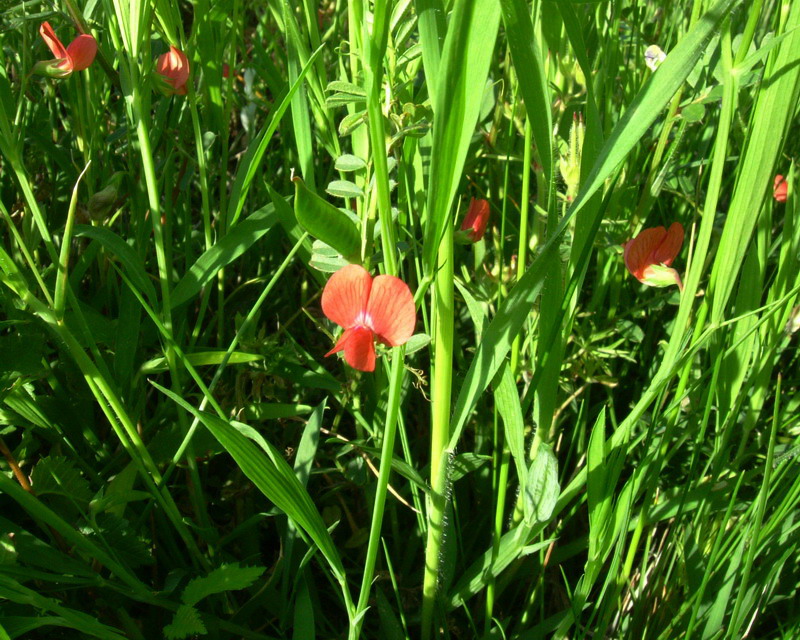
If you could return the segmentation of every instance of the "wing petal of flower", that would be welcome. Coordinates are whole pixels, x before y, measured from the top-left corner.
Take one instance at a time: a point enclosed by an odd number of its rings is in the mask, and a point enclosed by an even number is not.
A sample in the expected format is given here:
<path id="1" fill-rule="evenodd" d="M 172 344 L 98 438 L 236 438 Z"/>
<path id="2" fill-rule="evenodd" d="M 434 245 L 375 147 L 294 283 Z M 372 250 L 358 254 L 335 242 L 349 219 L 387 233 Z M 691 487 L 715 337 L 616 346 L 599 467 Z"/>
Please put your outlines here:
<path id="1" fill-rule="evenodd" d="M 339 350 L 343 348 L 346 362 L 352 367 L 359 370 L 367 372 L 374 371 L 375 367 L 376 356 L 374 346 L 374 336 L 371 330 L 365 327 L 354 327 L 354 328 L 346 330 L 335 349 Z"/>
<path id="2" fill-rule="evenodd" d="M 390 346 L 398 346 L 405 343 L 413 334 L 416 321 L 416 316 L 414 300 L 408 285 L 398 278 L 390 275 L 380 275 L 374 278 L 367 308 L 367 317 L 371 319 L 372 327 L 380 340 Z"/>
<path id="3" fill-rule="evenodd" d="M 684 230 L 682 226 L 679 222 L 673 222 L 662 241 L 653 252 L 651 262 L 654 264 L 664 264 L 669 266 L 680 251 L 684 238 Z"/>
<path id="4" fill-rule="evenodd" d="M 643 277 L 644 269 L 652 262 L 651 257 L 653 253 L 663 241 L 667 233 L 664 227 L 656 227 L 643 230 L 640 234 L 625 244 L 624 251 L 624 258 L 626 266 L 631 273 L 640 281 Z"/>

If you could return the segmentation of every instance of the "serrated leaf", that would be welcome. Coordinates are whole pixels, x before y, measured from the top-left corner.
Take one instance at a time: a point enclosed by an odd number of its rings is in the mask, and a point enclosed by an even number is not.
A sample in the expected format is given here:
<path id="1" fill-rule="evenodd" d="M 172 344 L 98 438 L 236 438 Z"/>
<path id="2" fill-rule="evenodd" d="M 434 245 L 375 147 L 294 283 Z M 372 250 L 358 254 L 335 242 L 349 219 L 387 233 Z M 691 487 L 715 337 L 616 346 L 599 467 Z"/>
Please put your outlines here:
<path id="1" fill-rule="evenodd" d="M 169 640 L 181 640 L 192 635 L 205 635 L 207 632 L 206 628 L 200 617 L 199 612 L 191 606 L 181 605 L 176 612 L 171 624 L 165 626 L 163 630 L 165 638 Z"/>
<path id="2" fill-rule="evenodd" d="M 326 192 L 334 196 L 344 198 L 362 198 L 364 194 L 363 190 L 354 183 L 346 180 L 335 180 L 330 182 L 326 188 Z"/>
<path id="3" fill-rule="evenodd" d="M 152 564 L 153 560 L 150 543 L 135 532 L 127 520 L 107 512 L 96 514 L 95 521 L 95 528 L 82 528 L 88 537 L 103 547 L 109 548 L 130 567 L 134 568 L 145 565 Z"/>
<path id="4" fill-rule="evenodd" d="M 529 466 L 527 481 L 524 493 L 524 513 L 526 521 L 530 523 L 541 522 L 547 522 L 552 513 L 560 493 L 560 487 L 558 479 L 558 463 L 551 447 L 545 443 L 540 443 L 536 456 Z"/>
<path id="5" fill-rule="evenodd" d="M 244 589 L 253 584 L 265 571 L 265 567 L 240 567 L 237 562 L 220 566 L 205 577 L 196 578 L 191 581 L 183 591 L 182 599 L 185 604 L 192 606 L 203 599 L 211 595 L 228 591 Z"/>
<path id="6" fill-rule="evenodd" d="M 80 473 L 71 461 L 64 457 L 50 456 L 38 461 L 31 474 L 31 486 L 38 496 L 50 494 L 64 496 L 81 503 L 88 503 L 93 496 L 88 482 Z"/>
<path id="7" fill-rule="evenodd" d="M 366 167 L 366 162 L 357 156 L 350 154 L 343 154 L 336 159 L 335 164 L 336 171 L 348 172 L 357 171 Z"/>

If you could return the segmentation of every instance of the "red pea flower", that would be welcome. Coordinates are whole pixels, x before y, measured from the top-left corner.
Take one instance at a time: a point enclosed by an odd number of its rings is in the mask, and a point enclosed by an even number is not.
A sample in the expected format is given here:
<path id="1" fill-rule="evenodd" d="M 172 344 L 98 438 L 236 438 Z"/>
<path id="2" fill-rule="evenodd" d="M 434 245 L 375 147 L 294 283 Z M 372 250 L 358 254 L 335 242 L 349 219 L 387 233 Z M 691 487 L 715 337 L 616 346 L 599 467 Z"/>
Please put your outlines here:
<path id="1" fill-rule="evenodd" d="M 786 202 L 788 190 L 788 184 L 784 176 L 779 174 L 775 176 L 773 188 L 773 195 L 775 200 L 780 203 Z"/>
<path id="2" fill-rule="evenodd" d="M 398 278 L 390 275 L 379 275 L 374 278 L 360 265 L 350 264 L 336 271 L 328 281 L 323 291 L 321 303 L 325 316 L 345 329 L 333 348 L 327 353 L 326 357 L 343 350 L 346 362 L 353 368 L 363 371 L 374 371 L 376 356 L 374 346 L 375 339 L 388 346 L 398 346 L 407 342 L 413 333 L 416 321 L 415 305 L 409 286 Z"/>
<path id="3" fill-rule="evenodd" d="M 156 71 L 159 77 L 157 79 L 157 85 L 160 91 L 166 96 L 177 95 L 187 95 L 187 89 L 186 84 L 189 77 L 189 64 L 187 56 L 180 50 L 170 44 L 170 51 L 159 56 L 156 67 Z"/>
<path id="4" fill-rule="evenodd" d="M 81 34 L 66 47 L 61 42 L 48 22 L 43 22 L 39 30 L 41 36 L 54 56 L 54 60 L 38 62 L 34 67 L 33 72 L 42 75 L 58 78 L 66 78 L 75 71 L 81 71 L 89 67 L 95 58 L 97 50 L 97 42 L 91 34 Z"/>
<path id="5" fill-rule="evenodd" d="M 677 284 L 680 290 L 683 291 L 683 285 L 680 277 L 676 270 L 669 267 L 681 248 L 684 237 L 684 231 L 681 223 L 673 222 L 668 231 L 662 226 L 645 229 L 638 235 L 623 245 L 625 264 L 630 273 L 647 286 L 662 287 Z"/>
<path id="6" fill-rule="evenodd" d="M 461 230 L 458 235 L 459 239 L 465 243 L 474 243 L 480 240 L 484 236 L 488 222 L 490 213 L 490 207 L 488 201 L 484 199 L 478 199 L 472 198 L 470 202 L 469 208 L 461 226 Z"/>

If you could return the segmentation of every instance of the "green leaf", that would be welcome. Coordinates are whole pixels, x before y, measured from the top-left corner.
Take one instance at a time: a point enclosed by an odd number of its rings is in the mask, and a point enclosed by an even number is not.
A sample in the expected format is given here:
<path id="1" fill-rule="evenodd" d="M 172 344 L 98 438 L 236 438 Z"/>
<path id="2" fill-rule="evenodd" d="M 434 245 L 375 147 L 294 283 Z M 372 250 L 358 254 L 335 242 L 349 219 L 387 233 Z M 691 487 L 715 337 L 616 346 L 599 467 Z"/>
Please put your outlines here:
<path id="1" fill-rule="evenodd" d="M 137 534 L 126 520 L 110 513 L 97 513 L 95 520 L 95 528 L 86 527 L 82 529 L 89 539 L 95 541 L 98 545 L 113 550 L 116 556 L 125 562 L 127 566 L 134 568 L 145 565 L 152 564 L 154 560 L 150 543 Z"/>
<path id="2" fill-rule="evenodd" d="M 406 344 L 405 353 L 406 357 L 428 346 L 431 341 L 431 337 L 427 334 L 423 333 L 413 334 Z"/>
<path id="3" fill-rule="evenodd" d="M 552 107 L 540 51 L 541 44 L 535 36 L 528 2 L 524 0 L 500 0 L 503 22 L 515 70 L 519 77 L 519 86 L 531 124 L 531 130 L 545 175 L 546 184 L 553 184 L 553 142 Z"/>
<path id="4" fill-rule="evenodd" d="M 295 215 L 298 222 L 308 233 L 317 238 L 334 249 L 347 260 L 351 262 L 357 262 L 360 256 L 361 242 L 360 234 L 356 225 L 346 214 L 312 192 L 307 188 L 299 178 L 295 177 L 294 181 L 296 186 L 295 203 Z"/>
<path id="5" fill-rule="evenodd" d="M 65 457 L 49 456 L 38 462 L 31 473 L 31 485 L 37 496 L 51 494 L 65 496 L 77 502 L 86 504 L 91 500 L 92 494 L 88 481 L 82 477 L 72 461 Z"/>
<path id="6" fill-rule="evenodd" d="M 442 54 L 438 78 L 429 78 L 429 84 L 437 83 L 433 104 L 434 117 L 427 204 L 428 219 L 425 227 L 424 250 L 424 270 L 426 274 L 433 274 L 435 258 L 446 225 L 452 223 L 451 206 L 461 182 L 466 155 L 474 133 L 483 99 L 483 92 L 495 46 L 500 17 L 499 4 L 494 0 L 482 0 L 469 3 L 456 3 L 451 16 Z"/>
<path id="7" fill-rule="evenodd" d="M 344 137 L 349 135 L 359 127 L 366 122 L 367 116 L 366 110 L 362 110 L 348 115 L 341 120 L 338 128 L 338 132 L 340 136 Z"/>
<path id="8" fill-rule="evenodd" d="M 705 115 L 705 107 L 700 103 L 693 103 L 683 108 L 682 107 L 680 114 L 682 119 L 689 123 L 694 123 L 701 122 Z"/>
<path id="9" fill-rule="evenodd" d="M 202 254 L 178 283 L 172 292 L 171 306 L 174 308 L 186 302 L 199 293 L 200 289 L 213 279 L 219 271 L 234 261 L 248 250 L 251 246 L 268 232 L 278 220 L 274 210 L 274 205 L 270 203 L 255 212 L 238 224 L 212 246 Z"/>
<path id="10" fill-rule="evenodd" d="M 343 93 L 361 97 L 362 101 L 366 99 L 366 90 L 363 88 L 355 84 L 343 81 L 330 81 L 326 87 L 326 91 Z"/>
<path id="11" fill-rule="evenodd" d="M 98 242 L 121 262 L 123 271 L 140 293 L 144 295 L 153 306 L 157 302 L 155 289 L 145 269 L 144 264 L 136 251 L 114 232 L 107 228 L 82 225 L 76 225 L 74 235 L 78 237 L 86 237 Z"/>
<path id="12" fill-rule="evenodd" d="M 251 184 L 270 141 L 292 99 L 302 84 L 306 75 L 312 67 L 317 57 L 323 49 L 321 45 L 310 57 L 295 81 L 276 109 L 272 113 L 269 123 L 265 128 L 250 144 L 237 170 L 227 212 L 227 223 L 228 227 L 235 224 L 242 211 Z"/>
<path id="13" fill-rule="evenodd" d="M 265 567 L 240 567 L 238 563 L 223 564 L 206 576 L 191 580 L 184 590 L 182 596 L 182 601 L 191 607 L 210 595 L 223 592 L 244 589 L 252 585 L 265 571 Z"/>
<path id="14" fill-rule="evenodd" d="M 232 457 L 242 471 L 268 499 L 297 523 L 316 543 L 343 589 L 344 596 L 349 599 L 349 591 L 346 584 L 344 568 L 336 546 L 311 498 L 281 454 L 252 428 L 237 422 L 236 427 L 216 416 L 199 411 L 172 392 L 151 381 L 154 386 L 203 423 Z M 260 449 L 254 445 L 254 441 L 258 443 Z"/>
<path id="15" fill-rule="evenodd" d="M 525 494 L 527 480 L 530 474 L 526 466 L 526 456 L 524 442 L 524 420 L 517 388 L 509 364 L 505 363 L 502 368 L 499 380 L 494 381 L 494 395 L 498 410 L 502 417 L 506 441 L 515 463 L 521 489 Z"/>
<path id="16" fill-rule="evenodd" d="M 547 522 L 550 518 L 560 493 L 560 487 L 558 479 L 558 462 L 549 444 L 540 443 L 534 460 L 530 464 L 527 481 L 524 492 L 524 498 L 523 502 L 525 518 L 529 524 Z"/>
<path id="17" fill-rule="evenodd" d="M 163 628 L 165 638 L 169 640 L 181 640 L 193 635 L 206 635 L 207 631 L 198 611 L 193 607 L 185 605 L 180 605 L 171 623 Z"/>
<path id="18" fill-rule="evenodd" d="M 194 366 L 203 366 L 216 365 L 221 363 L 227 354 L 227 351 L 208 351 L 185 354 L 186 360 Z M 156 357 L 142 364 L 140 370 L 140 374 L 147 374 L 166 371 L 169 368 L 165 357 Z M 228 364 L 239 364 L 260 361 L 264 359 L 264 355 L 233 351 L 227 361 Z"/>
<path id="19" fill-rule="evenodd" d="M 334 196 L 344 198 L 364 198 L 364 191 L 354 183 L 346 180 L 334 180 L 329 183 L 326 189 L 326 192 Z"/>
<path id="20" fill-rule="evenodd" d="M 296 452 L 294 468 L 296 475 L 304 487 L 307 486 L 311 471 L 313 461 L 316 455 L 324 412 L 327 402 L 327 398 L 314 409 L 306 425 Z"/>
<path id="21" fill-rule="evenodd" d="M 573 217 L 588 204 L 592 197 L 625 158 L 669 101 L 698 61 L 722 20 L 739 0 L 719 0 L 712 10 L 696 23 L 647 82 L 611 133 L 567 215 L 563 217 L 557 228 L 501 306 L 483 336 L 460 389 L 452 419 L 453 431 L 449 448 L 455 448 L 466 420 L 482 392 L 486 389 L 510 350 L 513 339 L 519 332 L 540 292 L 547 271 L 545 267 L 550 259 L 558 257 L 558 241 Z"/>
<path id="22" fill-rule="evenodd" d="M 365 161 L 355 155 L 347 154 L 343 154 L 336 159 L 335 164 L 335 169 L 342 172 L 351 172 L 360 170 L 366 168 L 367 165 Z"/>

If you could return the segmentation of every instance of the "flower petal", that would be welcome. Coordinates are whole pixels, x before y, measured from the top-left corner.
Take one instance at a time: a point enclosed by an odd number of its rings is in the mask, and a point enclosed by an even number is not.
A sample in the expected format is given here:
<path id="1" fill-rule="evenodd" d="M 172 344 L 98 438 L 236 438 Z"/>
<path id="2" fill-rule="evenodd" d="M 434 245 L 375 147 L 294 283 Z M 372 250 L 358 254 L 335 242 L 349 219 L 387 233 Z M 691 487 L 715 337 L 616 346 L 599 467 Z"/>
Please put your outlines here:
<path id="1" fill-rule="evenodd" d="M 374 333 L 366 327 L 354 327 L 344 331 L 335 345 L 329 352 L 325 354 L 326 357 L 338 352 L 344 350 L 345 354 L 345 359 L 350 366 L 359 370 L 366 371 L 373 371 L 375 367 Z"/>
<path id="2" fill-rule="evenodd" d="M 346 329 L 342 334 L 337 341 L 334 346 L 330 351 L 326 353 L 324 357 L 327 357 L 344 349 L 346 343 L 350 337 L 352 333 L 353 329 Z"/>
<path id="3" fill-rule="evenodd" d="M 783 175 L 777 174 L 775 177 L 773 185 L 773 196 L 776 201 L 780 203 L 786 202 L 788 191 L 788 185 Z"/>
<path id="4" fill-rule="evenodd" d="M 66 52 L 71 62 L 73 71 L 80 71 L 89 67 L 94 60 L 97 50 L 97 43 L 94 37 L 88 34 L 83 34 L 74 39 L 67 48 Z"/>
<path id="5" fill-rule="evenodd" d="M 374 335 L 371 330 L 365 327 L 356 327 L 350 330 L 351 334 L 349 338 L 344 345 L 345 359 L 350 366 L 359 370 L 369 372 L 374 371 L 376 358 L 374 346 Z"/>
<path id="6" fill-rule="evenodd" d="M 356 318 L 366 310 L 372 284 L 372 279 L 368 272 L 360 265 L 350 264 L 336 271 L 327 282 L 323 291 L 321 304 L 324 315 L 337 324 L 347 329 L 355 325 Z"/>
<path id="7" fill-rule="evenodd" d="M 172 45 L 170 45 L 170 51 L 159 56 L 156 67 L 156 72 L 165 77 L 176 93 L 184 96 L 187 92 L 185 85 L 189 77 L 189 64 L 187 56 L 180 50 Z"/>
<path id="8" fill-rule="evenodd" d="M 462 223 L 461 230 L 469 232 L 470 240 L 475 243 L 482 238 L 486 229 L 490 213 L 490 209 L 488 201 L 484 199 L 478 199 L 472 198 L 470 204 L 468 211 Z"/>
<path id="9" fill-rule="evenodd" d="M 641 281 L 643 277 L 644 268 L 653 263 L 651 259 L 653 252 L 657 249 L 664 239 L 667 233 L 664 227 L 657 227 L 653 228 L 644 229 L 641 233 L 624 245 L 624 258 L 626 266 L 631 274 Z"/>
<path id="10" fill-rule="evenodd" d="M 654 251 L 651 257 L 652 264 L 664 264 L 669 266 L 680 251 L 684 238 L 684 230 L 682 226 L 679 222 L 673 222 L 662 241 Z"/>
<path id="11" fill-rule="evenodd" d="M 67 50 L 55 34 L 49 22 L 45 22 L 41 24 L 39 31 L 41 36 L 44 40 L 50 50 L 56 58 L 63 59 L 68 58 Z"/>
<path id="12" fill-rule="evenodd" d="M 413 334 L 416 322 L 415 306 L 412 294 L 407 284 L 398 278 L 390 275 L 380 275 L 374 278 L 367 306 L 367 316 L 371 321 L 371 326 L 379 339 L 390 346 L 398 346 L 405 343 Z"/>

